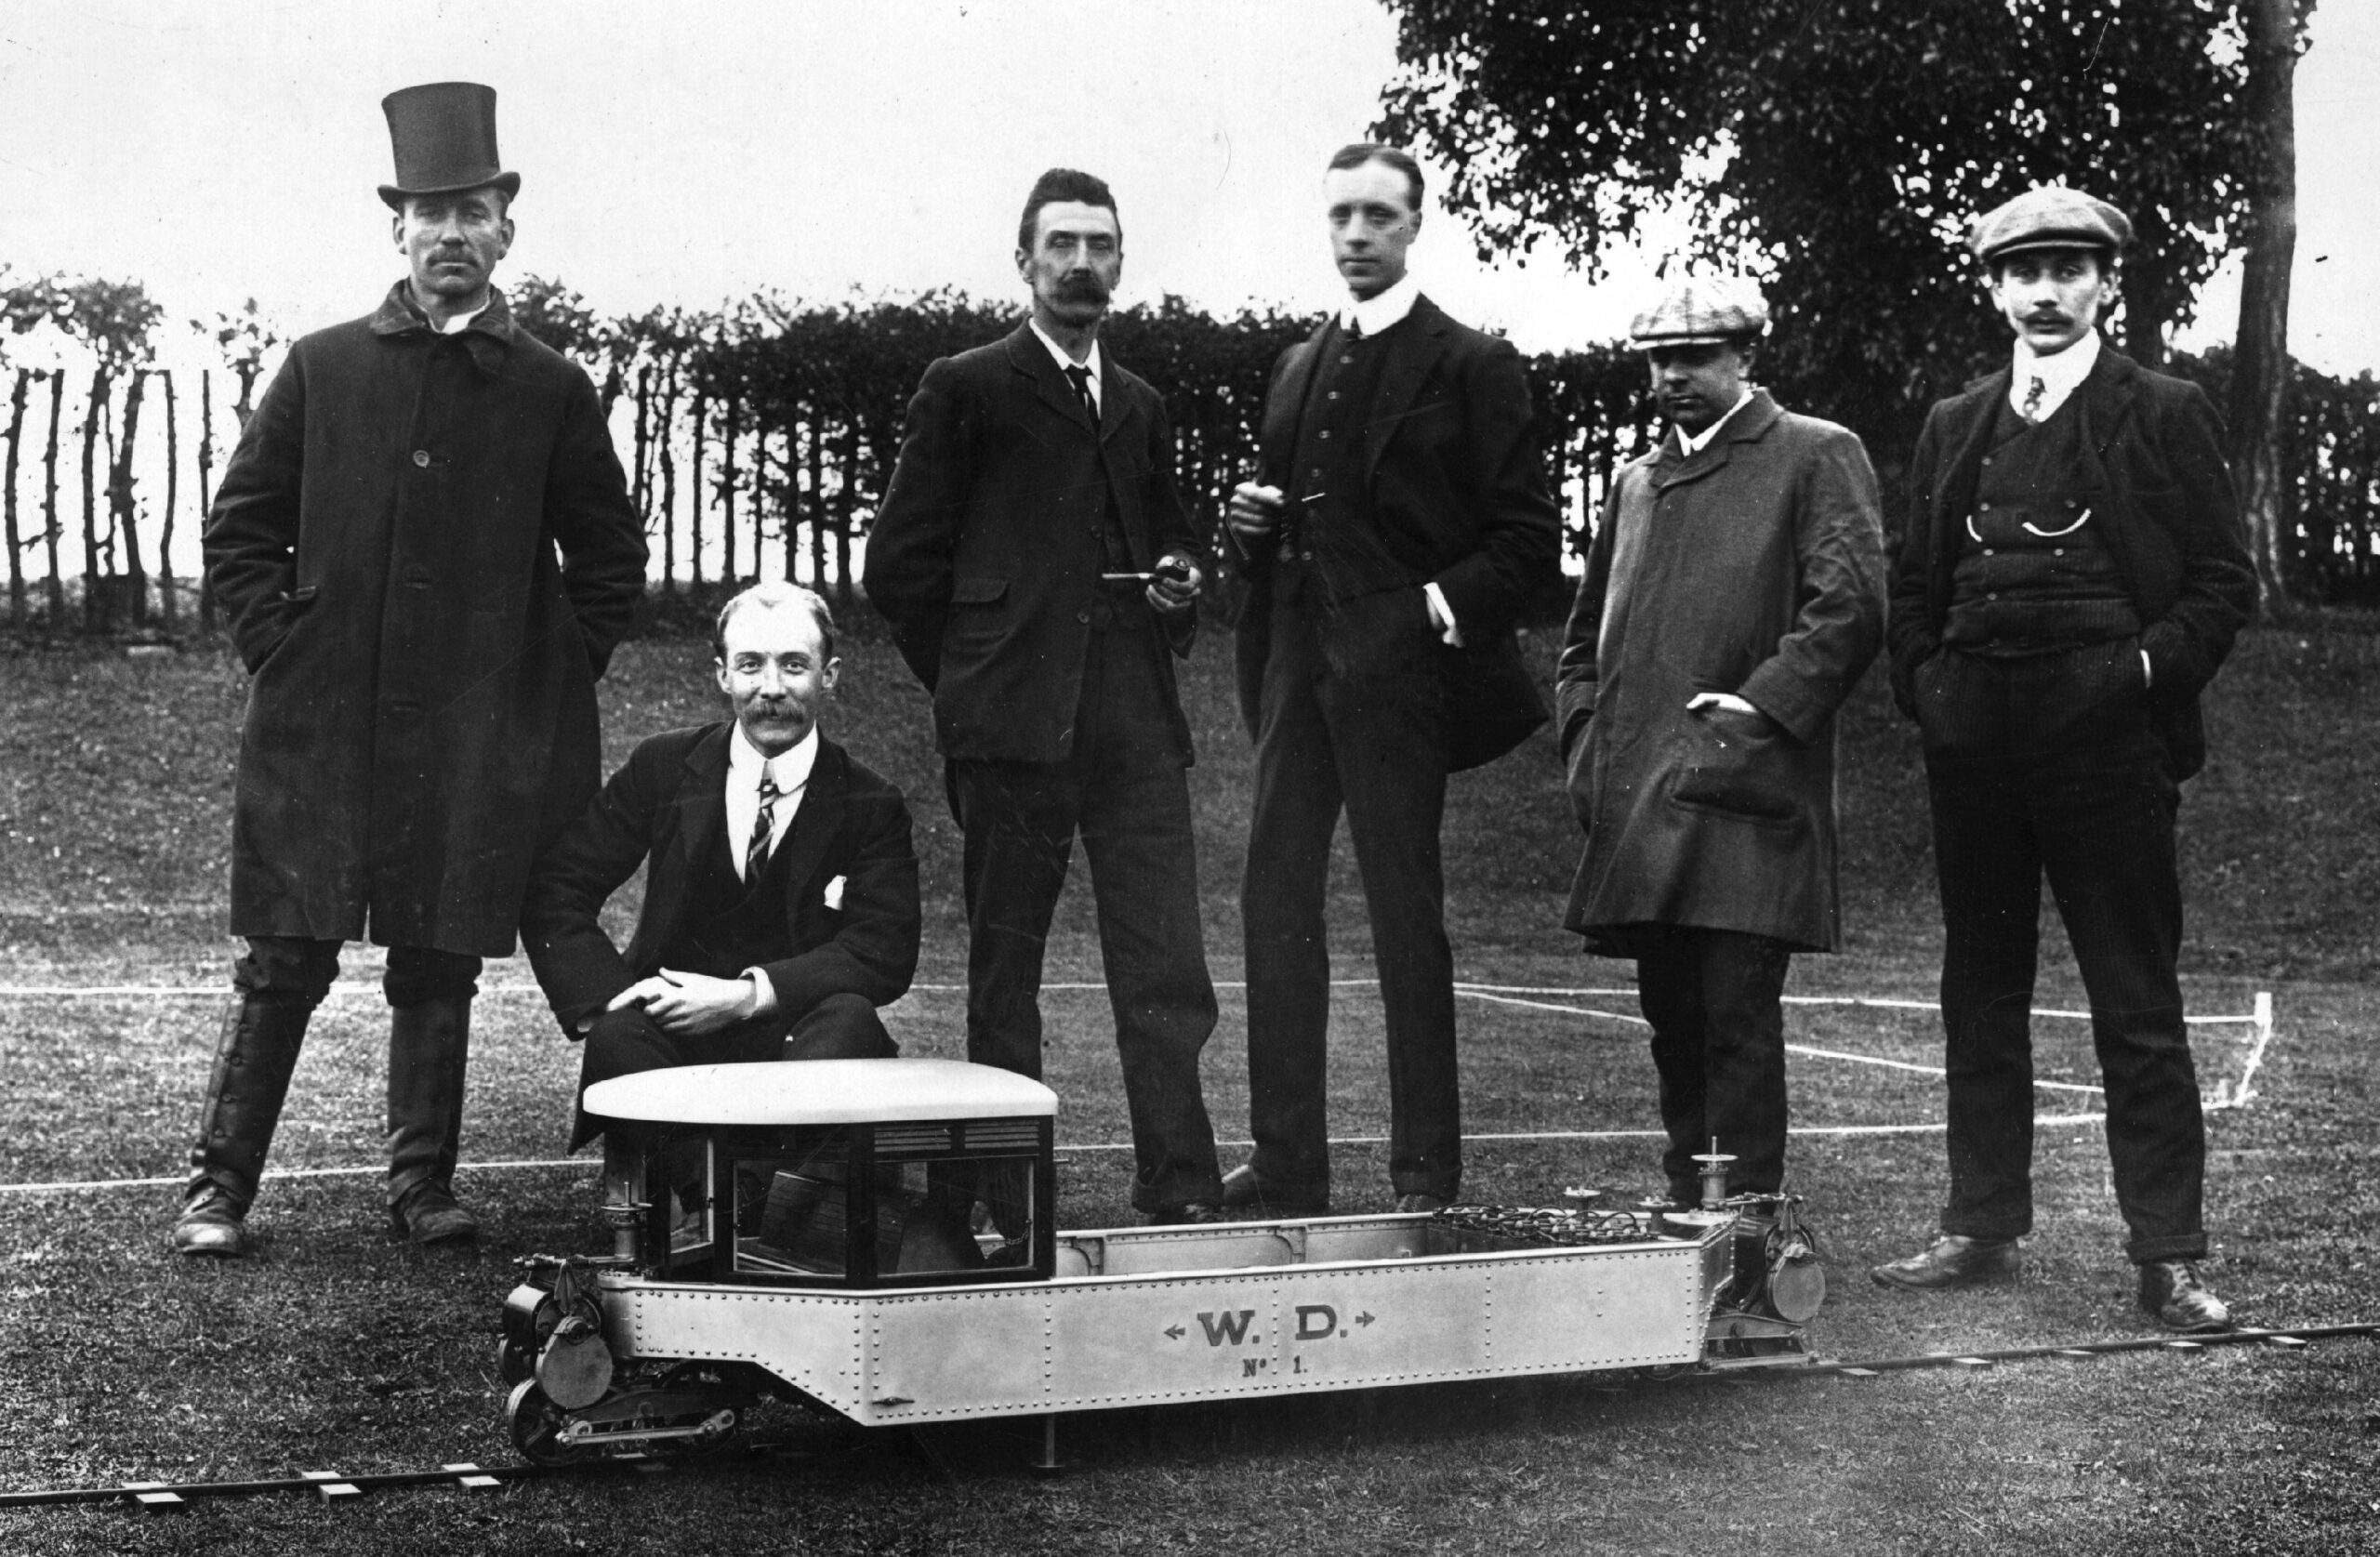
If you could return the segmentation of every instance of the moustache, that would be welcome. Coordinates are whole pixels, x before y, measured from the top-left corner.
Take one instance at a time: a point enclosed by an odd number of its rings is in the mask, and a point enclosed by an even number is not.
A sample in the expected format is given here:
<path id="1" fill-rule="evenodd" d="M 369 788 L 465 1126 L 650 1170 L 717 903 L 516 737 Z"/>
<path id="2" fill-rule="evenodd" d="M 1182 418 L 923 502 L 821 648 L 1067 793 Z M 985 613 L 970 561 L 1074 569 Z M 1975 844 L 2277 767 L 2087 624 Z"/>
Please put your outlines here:
<path id="1" fill-rule="evenodd" d="M 1057 288 L 1057 296 L 1061 301 L 1106 302 L 1109 297 L 1108 288 L 1094 275 L 1074 275 L 1062 278 Z"/>

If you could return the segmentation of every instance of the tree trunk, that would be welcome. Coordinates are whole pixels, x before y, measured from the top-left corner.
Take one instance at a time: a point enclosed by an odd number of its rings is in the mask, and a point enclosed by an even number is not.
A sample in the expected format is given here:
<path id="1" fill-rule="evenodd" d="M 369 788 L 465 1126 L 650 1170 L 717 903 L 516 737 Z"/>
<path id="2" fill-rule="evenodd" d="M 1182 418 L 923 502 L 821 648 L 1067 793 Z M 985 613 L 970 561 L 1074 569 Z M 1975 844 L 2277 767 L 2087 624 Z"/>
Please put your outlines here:
<path id="1" fill-rule="evenodd" d="M 823 474 L 822 455 L 823 430 L 820 411 L 813 410 L 808 429 L 806 455 L 807 495 L 805 506 L 810 528 L 811 573 L 810 587 L 823 595 L 826 592 L 828 566 L 827 518 L 822 479 Z"/>
<path id="2" fill-rule="evenodd" d="M 138 533 L 138 521 L 133 494 L 133 458 L 147 373 L 136 368 L 131 374 L 127 387 L 121 442 L 115 451 L 108 488 L 113 532 L 123 537 L 125 571 L 124 586 L 134 625 L 146 625 L 146 570 Z"/>
<path id="3" fill-rule="evenodd" d="M 26 621 L 27 603 L 19 521 L 18 477 L 20 467 L 20 442 L 23 425 L 30 370 L 20 368 L 15 373 L 12 390 L 5 470 L 5 534 L 8 555 L 9 622 L 13 628 L 22 629 Z"/>
<path id="4" fill-rule="evenodd" d="M 738 484 L 736 459 L 740 430 L 740 401 L 732 398 L 726 402 L 722 440 L 723 446 L 721 488 L 723 499 L 721 534 L 722 555 L 721 579 L 731 585 L 739 580 L 736 565 L 737 546 L 736 513 Z M 757 562 L 758 548 L 756 544 L 754 554 Z"/>
<path id="5" fill-rule="evenodd" d="M 200 439 L 197 465 L 199 488 L 197 495 L 203 539 L 205 521 L 210 509 L 211 473 L 214 457 L 211 370 L 202 369 L 202 396 Z M 199 596 L 200 624 L 202 630 L 211 632 L 216 627 L 216 608 L 211 580 L 205 566 L 202 553 Z"/>
<path id="6" fill-rule="evenodd" d="M 82 426 L 81 468 L 81 515 L 86 561 L 84 611 L 85 627 L 96 631 L 104 625 L 102 618 L 101 558 L 96 498 L 97 494 L 96 452 L 102 412 L 109 403 L 110 374 L 105 366 L 96 369 Z"/>
<path id="7" fill-rule="evenodd" d="M 704 530 L 703 521 L 703 477 L 708 407 L 707 396 L 698 391 L 692 405 L 693 443 L 689 469 L 690 501 L 690 532 L 689 544 L 691 584 L 698 593 L 704 580 L 702 554 Z"/>
<path id="8" fill-rule="evenodd" d="M 60 551 L 62 530 L 59 515 L 57 466 L 60 433 L 63 384 L 63 370 L 48 370 L 51 392 L 45 455 L 45 540 L 47 567 L 48 626 L 51 632 L 62 629 L 67 610 Z"/>
<path id="9" fill-rule="evenodd" d="M 161 370 L 159 376 L 164 383 L 166 437 L 165 498 L 158 548 L 159 605 L 162 618 L 168 629 L 178 626 L 178 606 L 171 554 L 174 534 L 178 482 L 178 441 L 176 389 L 170 370 Z"/>
<path id="10" fill-rule="evenodd" d="M 780 504 L 784 576 L 787 583 L 799 582 L 800 539 L 800 472 L 798 468 L 799 429 L 789 420 L 784 429 L 785 442 L 780 468 L 782 479 Z"/>
<path id="11" fill-rule="evenodd" d="M 661 592 L 665 596 L 674 591 L 677 586 L 676 468 L 673 446 L 675 409 L 679 388 L 674 369 L 665 378 L 655 422 L 664 566 Z"/>
<path id="12" fill-rule="evenodd" d="M 2251 229 L 2243 265 L 2241 310 L 2228 410 L 2232 462 L 2266 611 L 2288 605 L 2286 569 L 2293 547 L 2292 506 L 2283 460 L 2288 397 L 2294 368 L 2287 350 L 2287 319 L 2296 229 L 2294 114 L 2294 71 L 2298 44 L 2298 0 L 2254 0 L 2249 10 L 2247 99 L 2256 139 L 2251 176 Z"/>

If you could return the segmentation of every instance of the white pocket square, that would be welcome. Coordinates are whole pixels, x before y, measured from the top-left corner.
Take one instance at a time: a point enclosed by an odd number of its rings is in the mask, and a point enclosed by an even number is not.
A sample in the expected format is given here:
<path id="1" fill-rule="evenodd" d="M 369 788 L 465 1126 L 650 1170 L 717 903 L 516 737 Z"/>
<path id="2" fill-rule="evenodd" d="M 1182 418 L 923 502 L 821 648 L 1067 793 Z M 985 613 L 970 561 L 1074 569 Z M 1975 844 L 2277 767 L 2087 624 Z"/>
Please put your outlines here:
<path id="1" fill-rule="evenodd" d="M 841 910 L 847 877 L 839 875 L 828 881 L 824 889 L 823 899 L 825 907 L 832 912 Z"/>

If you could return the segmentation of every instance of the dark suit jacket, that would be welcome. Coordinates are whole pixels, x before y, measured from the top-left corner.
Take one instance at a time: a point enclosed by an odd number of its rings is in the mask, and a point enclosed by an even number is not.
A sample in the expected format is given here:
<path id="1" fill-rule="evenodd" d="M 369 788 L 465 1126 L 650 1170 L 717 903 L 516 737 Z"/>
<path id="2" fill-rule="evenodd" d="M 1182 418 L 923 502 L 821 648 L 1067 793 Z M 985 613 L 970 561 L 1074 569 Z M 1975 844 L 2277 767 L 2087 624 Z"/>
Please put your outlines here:
<path id="1" fill-rule="evenodd" d="M 1335 623 L 1355 621 L 1336 610 L 1354 599 L 1408 589 L 1420 613 L 1421 585 L 1437 582 L 1474 655 L 1490 663 L 1470 666 L 1474 696 L 1457 705 L 1459 715 L 1479 714 L 1478 693 L 1520 701 L 1505 713 L 1526 719 L 1524 731 L 1545 719 L 1542 702 L 1522 668 L 1510 631 L 1529 598 L 1559 578 L 1560 521 L 1544 482 L 1528 387 L 1518 354 L 1507 341 L 1459 324 L 1423 297 L 1395 332 L 1366 424 L 1364 482 L 1356 527 L 1316 524 L 1308 532 L 1312 563 L 1331 610 L 1325 627 L 1326 651 Z M 1328 323 L 1283 354 L 1273 373 L 1262 432 L 1263 479 L 1286 490 L 1300 417 Z M 1254 732 L 1270 627 L 1273 546 L 1239 553 L 1238 688 L 1243 718 Z"/>
<path id="2" fill-rule="evenodd" d="M 2204 763 L 2204 735 L 2197 700 L 2254 609 L 2257 588 L 2217 417 L 2202 390 L 2188 382 L 2145 369 L 2105 348 L 2075 395 L 2082 419 L 2082 486 L 2143 627 L 2139 642 L 2150 664 L 2149 706 L 2178 778 L 2188 778 Z M 1997 411 L 2010 390 L 2011 369 L 2003 368 L 1933 406 L 1911 459 L 1910 495 L 1894 569 L 1887 634 L 1896 702 L 1914 718 L 1917 667 L 1941 649 L 1963 527 L 1970 513 Z"/>
<path id="3" fill-rule="evenodd" d="M 932 363 L 911 402 L 893 477 L 868 537 L 863 584 L 911 669 L 932 695 L 937 745 L 948 759 L 1057 761 L 1069 752 L 1096 591 L 1121 588 L 1102 584 L 1104 511 L 1112 498 L 1138 572 L 1170 552 L 1195 559 L 1204 555 L 1175 487 L 1173 445 L 1164 404 L 1155 389 L 1103 351 L 1098 427 L 1028 323 L 1003 339 Z M 1183 762 L 1190 761 L 1190 741 L 1166 659 L 1167 721 Z M 1176 653 L 1186 653 L 1195 614 L 1184 612 L 1166 623 Z"/>
<path id="4" fill-rule="evenodd" d="M 541 853 L 530 881 L 521 933 L 537 980 L 567 1033 L 602 1009 L 615 995 L 659 968 L 659 952 L 686 915 L 713 915 L 732 905 L 689 902 L 697 862 L 724 845 L 725 784 L 732 723 L 666 732 L 641 742 L 585 813 Z M 900 792 L 824 735 L 799 810 L 776 848 L 787 853 L 786 914 L 792 955 L 763 965 L 782 1009 L 799 1015 L 829 995 L 853 992 L 880 1006 L 901 997 L 914 975 L 920 937 L 919 894 L 908 810 Z M 642 910 L 625 955 L 603 933 L 598 917 L 608 897 L 650 858 Z M 827 906 L 826 887 L 841 877 L 840 907 Z"/>

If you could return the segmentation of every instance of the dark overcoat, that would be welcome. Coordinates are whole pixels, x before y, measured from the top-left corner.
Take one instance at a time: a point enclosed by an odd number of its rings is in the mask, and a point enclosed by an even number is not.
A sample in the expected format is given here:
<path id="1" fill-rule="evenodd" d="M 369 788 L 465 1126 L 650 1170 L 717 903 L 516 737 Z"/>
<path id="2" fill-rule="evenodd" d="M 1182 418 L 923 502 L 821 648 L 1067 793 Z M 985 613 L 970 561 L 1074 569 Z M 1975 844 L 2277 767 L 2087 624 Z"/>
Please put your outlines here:
<path id="1" fill-rule="evenodd" d="M 2205 762 L 2205 739 L 2198 698 L 2255 609 L 2257 587 L 2218 418 L 2202 390 L 2192 383 L 2142 368 L 2119 353 L 2105 349 L 2078 389 L 2082 466 L 2076 478 L 2142 626 L 2137 645 L 2150 663 L 2149 712 L 2177 781 L 2194 775 Z M 1917 717 L 1923 668 L 1941 651 L 1961 545 L 1994 421 L 2010 390 L 2011 369 L 2003 368 L 1932 407 L 1911 459 L 1910 515 L 1895 558 L 1889 632 L 1894 691 L 1902 712 Z"/>
<path id="2" fill-rule="evenodd" d="M 1833 950 L 1839 940 L 1833 715 L 1877 652 L 1884 627 L 1884 561 L 1877 482 L 1859 440 L 1840 425 L 1783 412 L 1761 391 L 1691 457 L 1665 432 L 1657 451 L 1621 468 L 1606 503 L 1567 630 L 1557 680 L 1557 716 L 1573 804 L 1588 835 L 1565 921 L 1599 954 L 1636 956 L 1635 927 L 1685 926 L 1762 934 L 1804 950 Z M 1736 693 L 1761 710 L 1766 720 L 1718 709 L 1687 713 L 1686 704 L 1700 692 Z"/>
<path id="3" fill-rule="evenodd" d="M 441 336 L 409 306 L 402 282 L 375 314 L 299 339 L 245 429 L 212 506 L 204 541 L 209 578 L 252 679 L 238 761 L 230 922 L 233 933 L 354 940 L 367 931 L 377 943 L 490 957 L 511 953 L 522 891 L 538 844 L 586 808 L 601 779 L 593 684 L 628 626 L 642 586 L 646 548 L 596 393 L 585 372 L 521 330 L 497 295 L 463 332 Z"/>
<path id="4" fill-rule="evenodd" d="M 1162 397 L 1103 350 L 1098 425 L 1027 323 L 1005 338 L 932 363 L 909 406 L 893 475 L 868 539 L 862 583 L 906 662 L 932 697 L 937 746 L 947 759 L 1056 762 L 1069 756 L 1091 637 L 1094 597 L 1103 587 L 1104 512 L 1112 503 L 1130 551 L 1131 571 L 1145 571 L 1169 551 L 1196 559 L 1205 555 L 1175 485 L 1173 443 Z M 1193 759 L 1169 657 L 1158 656 L 1166 689 L 1164 719 L 1180 762 Z M 1195 616 L 1186 611 L 1164 621 L 1176 653 L 1187 653 Z"/>
<path id="5" fill-rule="evenodd" d="M 567 1033 L 602 1009 L 615 995 L 659 970 L 661 950 L 690 917 L 711 918 L 734 905 L 699 900 L 694 891 L 704 860 L 725 851 L 725 786 L 734 725 L 725 722 L 664 732 L 642 741 L 577 822 L 562 831 L 540 856 L 522 913 L 522 940 L 539 983 Z M 799 807 L 777 850 L 786 856 L 786 957 L 763 965 L 781 1009 L 798 1016 L 833 994 L 856 994 L 881 1007 L 908 989 L 919 954 L 921 913 L 910 814 L 899 790 L 824 735 Z M 598 920 L 608 896 L 649 860 L 642 909 L 627 951 L 615 948 Z"/>

